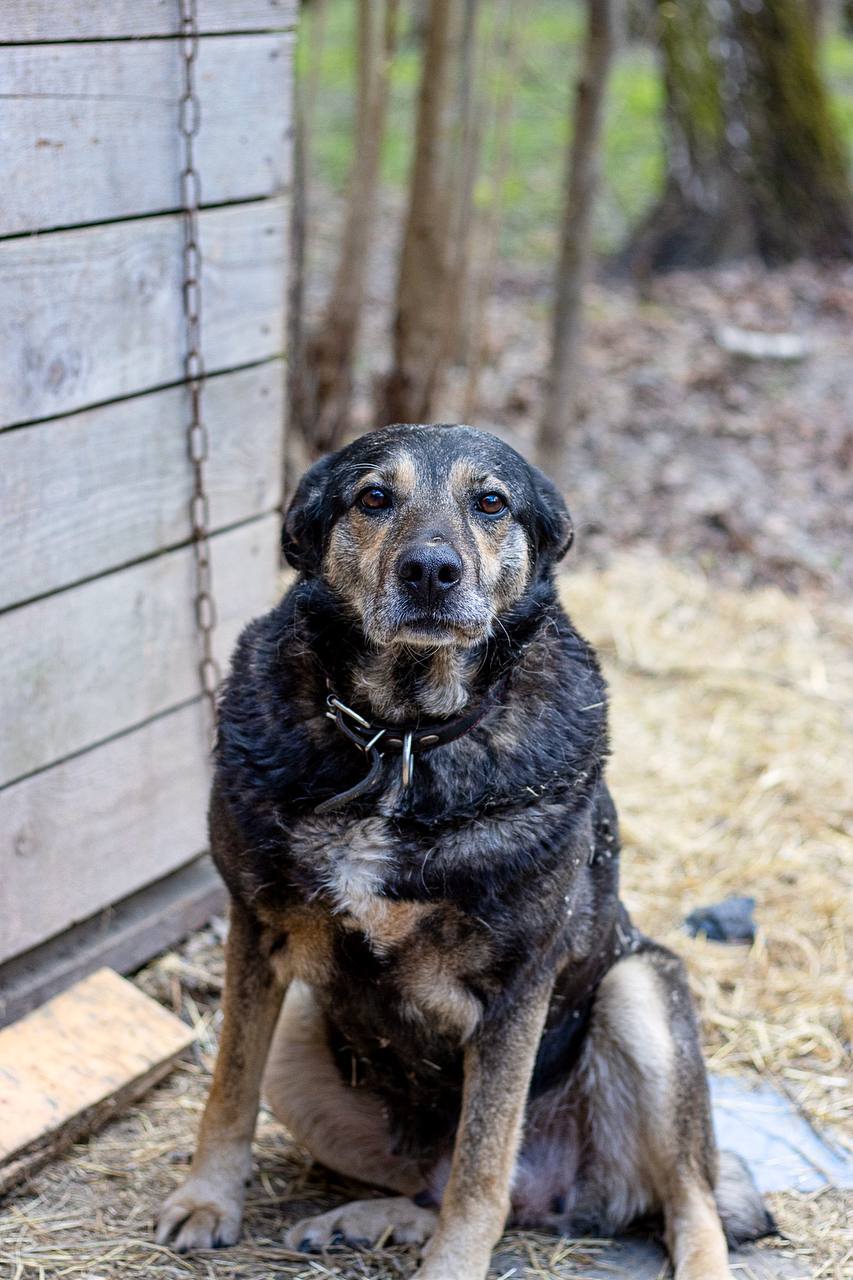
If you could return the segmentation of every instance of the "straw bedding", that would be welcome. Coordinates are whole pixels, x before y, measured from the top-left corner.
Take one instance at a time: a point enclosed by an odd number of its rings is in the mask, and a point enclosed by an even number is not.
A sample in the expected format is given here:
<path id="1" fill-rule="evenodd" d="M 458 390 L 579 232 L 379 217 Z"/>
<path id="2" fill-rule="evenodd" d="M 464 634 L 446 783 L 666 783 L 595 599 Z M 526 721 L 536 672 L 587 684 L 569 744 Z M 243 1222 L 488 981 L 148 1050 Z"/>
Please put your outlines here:
<path id="1" fill-rule="evenodd" d="M 759 1072 L 791 1095 L 813 1120 L 842 1142 L 853 1118 L 850 1072 L 851 993 L 844 948 L 851 924 L 853 841 L 849 716 L 853 702 L 853 616 L 768 589 L 745 595 L 725 592 L 656 558 L 622 555 L 603 573 L 575 573 L 565 578 L 564 598 L 578 624 L 602 652 L 612 691 L 613 755 L 610 774 L 624 829 L 624 895 L 639 924 L 685 956 L 701 1011 L 707 1056 L 716 1071 Z M 380 1247 L 364 1255 L 337 1250 L 314 1260 L 282 1248 L 282 1223 L 341 1199 L 346 1189 L 323 1178 L 266 1113 L 262 1113 L 244 1239 L 236 1249 L 185 1259 L 151 1243 L 155 1208 L 185 1170 L 213 1061 L 222 975 L 221 922 L 149 966 L 137 978 L 142 987 L 188 1017 L 198 1030 L 198 1043 L 169 1079 L 138 1106 L 12 1195 L 0 1212 L 0 1277 L 117 1280 L 157 1277 L 319 1280 L 323 1275 L 384 1280 L 410 1275 L 415 1263 L 408 1249 Z M 836 1190 L 810 1195 L 781 1194 L 770 1198 L 786 1239 L 764 1245 L 796 1259 L 804 1280 L 841 1280 L 853 1270 L 852 1197 Z M 583 1277 L 603 1247 L 595 1241 L 567 1241 L 528 1231 L 506 1236 L 495 1258 L 492 1277 Z M 759 934 L 751 947 L 690 939 L 680 925 L 686 912 L 734 893 L 754 895 Z"/>

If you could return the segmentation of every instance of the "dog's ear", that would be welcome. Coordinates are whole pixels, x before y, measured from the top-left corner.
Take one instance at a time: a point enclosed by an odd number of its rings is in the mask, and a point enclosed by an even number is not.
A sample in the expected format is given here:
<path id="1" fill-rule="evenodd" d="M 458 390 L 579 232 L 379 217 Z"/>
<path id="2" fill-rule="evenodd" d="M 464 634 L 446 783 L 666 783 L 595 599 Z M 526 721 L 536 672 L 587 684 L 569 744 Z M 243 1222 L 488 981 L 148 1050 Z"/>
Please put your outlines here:
<path id="1" fill-rule="evenodd" d="M 332 524 L 331 503 L 327 501 L 326 491 L 333 455 L 327 455 L 312 465 L 302 477 L 286 512 L 282 532 L 282 550 L 289 564 L 306 575 L 313 576 L 319 574 L 326 537 Z"/>
<path id="2" fill-rule="evenodd" d="M 540 562 L 547 566 L 558 562 L 568 551 L 573 542 L 574 531 L 570 515 L 564 499 L 552 480 L 536 467 L 530 466 L 534 491 L 533 524 L 537 552 Z"/>

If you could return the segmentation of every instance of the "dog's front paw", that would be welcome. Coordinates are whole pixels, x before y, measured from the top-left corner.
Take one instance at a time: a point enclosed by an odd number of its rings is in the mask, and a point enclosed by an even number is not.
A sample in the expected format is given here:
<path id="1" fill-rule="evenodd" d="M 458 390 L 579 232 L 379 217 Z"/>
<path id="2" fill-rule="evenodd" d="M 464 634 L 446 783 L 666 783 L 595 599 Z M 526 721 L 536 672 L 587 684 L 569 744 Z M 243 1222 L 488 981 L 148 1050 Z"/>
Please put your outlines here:
<path id="1" fill-rule="evenodd" d="M 339 1242 L 353 1248 L 372 1248 L 378 1243 L 421 1244 L 432 1234 L 437 1218 L 436 1211 L 419 1207 L 410 1198 L 402 1196 L 351 1202 L 323 1214 L 301 1220 L 286 1233 L 285 1240 L 288 1247 L 303 1252 L 314 1252 Z"/>
<path id="2" fill-rule="evenodd" d="M 229 1246 L 236 1243 L 240 1234 L 243 1204 L 242 1186 L 237 1192 L 218 1187 L 206 1179 L 191 1176 L 186 1182 L 168 1197 L 159 1216 L 155 1239 L 161 1244 L 170 1244 L 178 1253 Z"/>

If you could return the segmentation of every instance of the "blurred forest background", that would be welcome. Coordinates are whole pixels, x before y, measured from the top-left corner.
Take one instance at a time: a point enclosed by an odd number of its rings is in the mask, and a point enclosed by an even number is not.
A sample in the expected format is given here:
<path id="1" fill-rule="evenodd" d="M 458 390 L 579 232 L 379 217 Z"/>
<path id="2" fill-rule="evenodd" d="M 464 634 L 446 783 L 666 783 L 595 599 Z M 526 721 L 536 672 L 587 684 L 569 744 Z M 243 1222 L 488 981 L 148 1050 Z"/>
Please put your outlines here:
<path id="1" fill-rule="evenodd" d="M 469 421 L 499 433 L 553 473 L 568 494 L 584 552 L 599 560 L 616 547 L 650 544 L 734 585 L 776 583 L 789 590 L 850 586 L 850 557 L 845 558 L 853 456 L 851 353 L 853 221 L 848 168 L 853 142 L 853 5 L 834 0 L 304 0 L 298 55 L 298 163 L 302 176 L 291 315 L 292 474 L 315 455 L 371 427 L 398 420 Z"/>

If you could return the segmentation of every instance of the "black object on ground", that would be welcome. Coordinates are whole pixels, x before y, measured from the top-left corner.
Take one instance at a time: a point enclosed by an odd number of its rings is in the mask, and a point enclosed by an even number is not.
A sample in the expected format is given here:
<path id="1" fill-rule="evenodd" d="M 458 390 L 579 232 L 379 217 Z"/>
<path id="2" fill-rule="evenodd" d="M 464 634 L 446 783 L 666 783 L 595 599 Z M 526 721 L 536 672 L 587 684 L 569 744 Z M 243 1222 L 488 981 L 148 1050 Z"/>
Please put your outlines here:
<path id="1" fill-rule="evenodd" d="M 692 937 L 702 934 L 712 941 L 723 942 L 753 942 L 755 937 L 755 923 L 753 917 L 755 899 L 747 896 L 732 896 L 719 903 L 695 909 L 685 918 L 685 926 Z"/>

